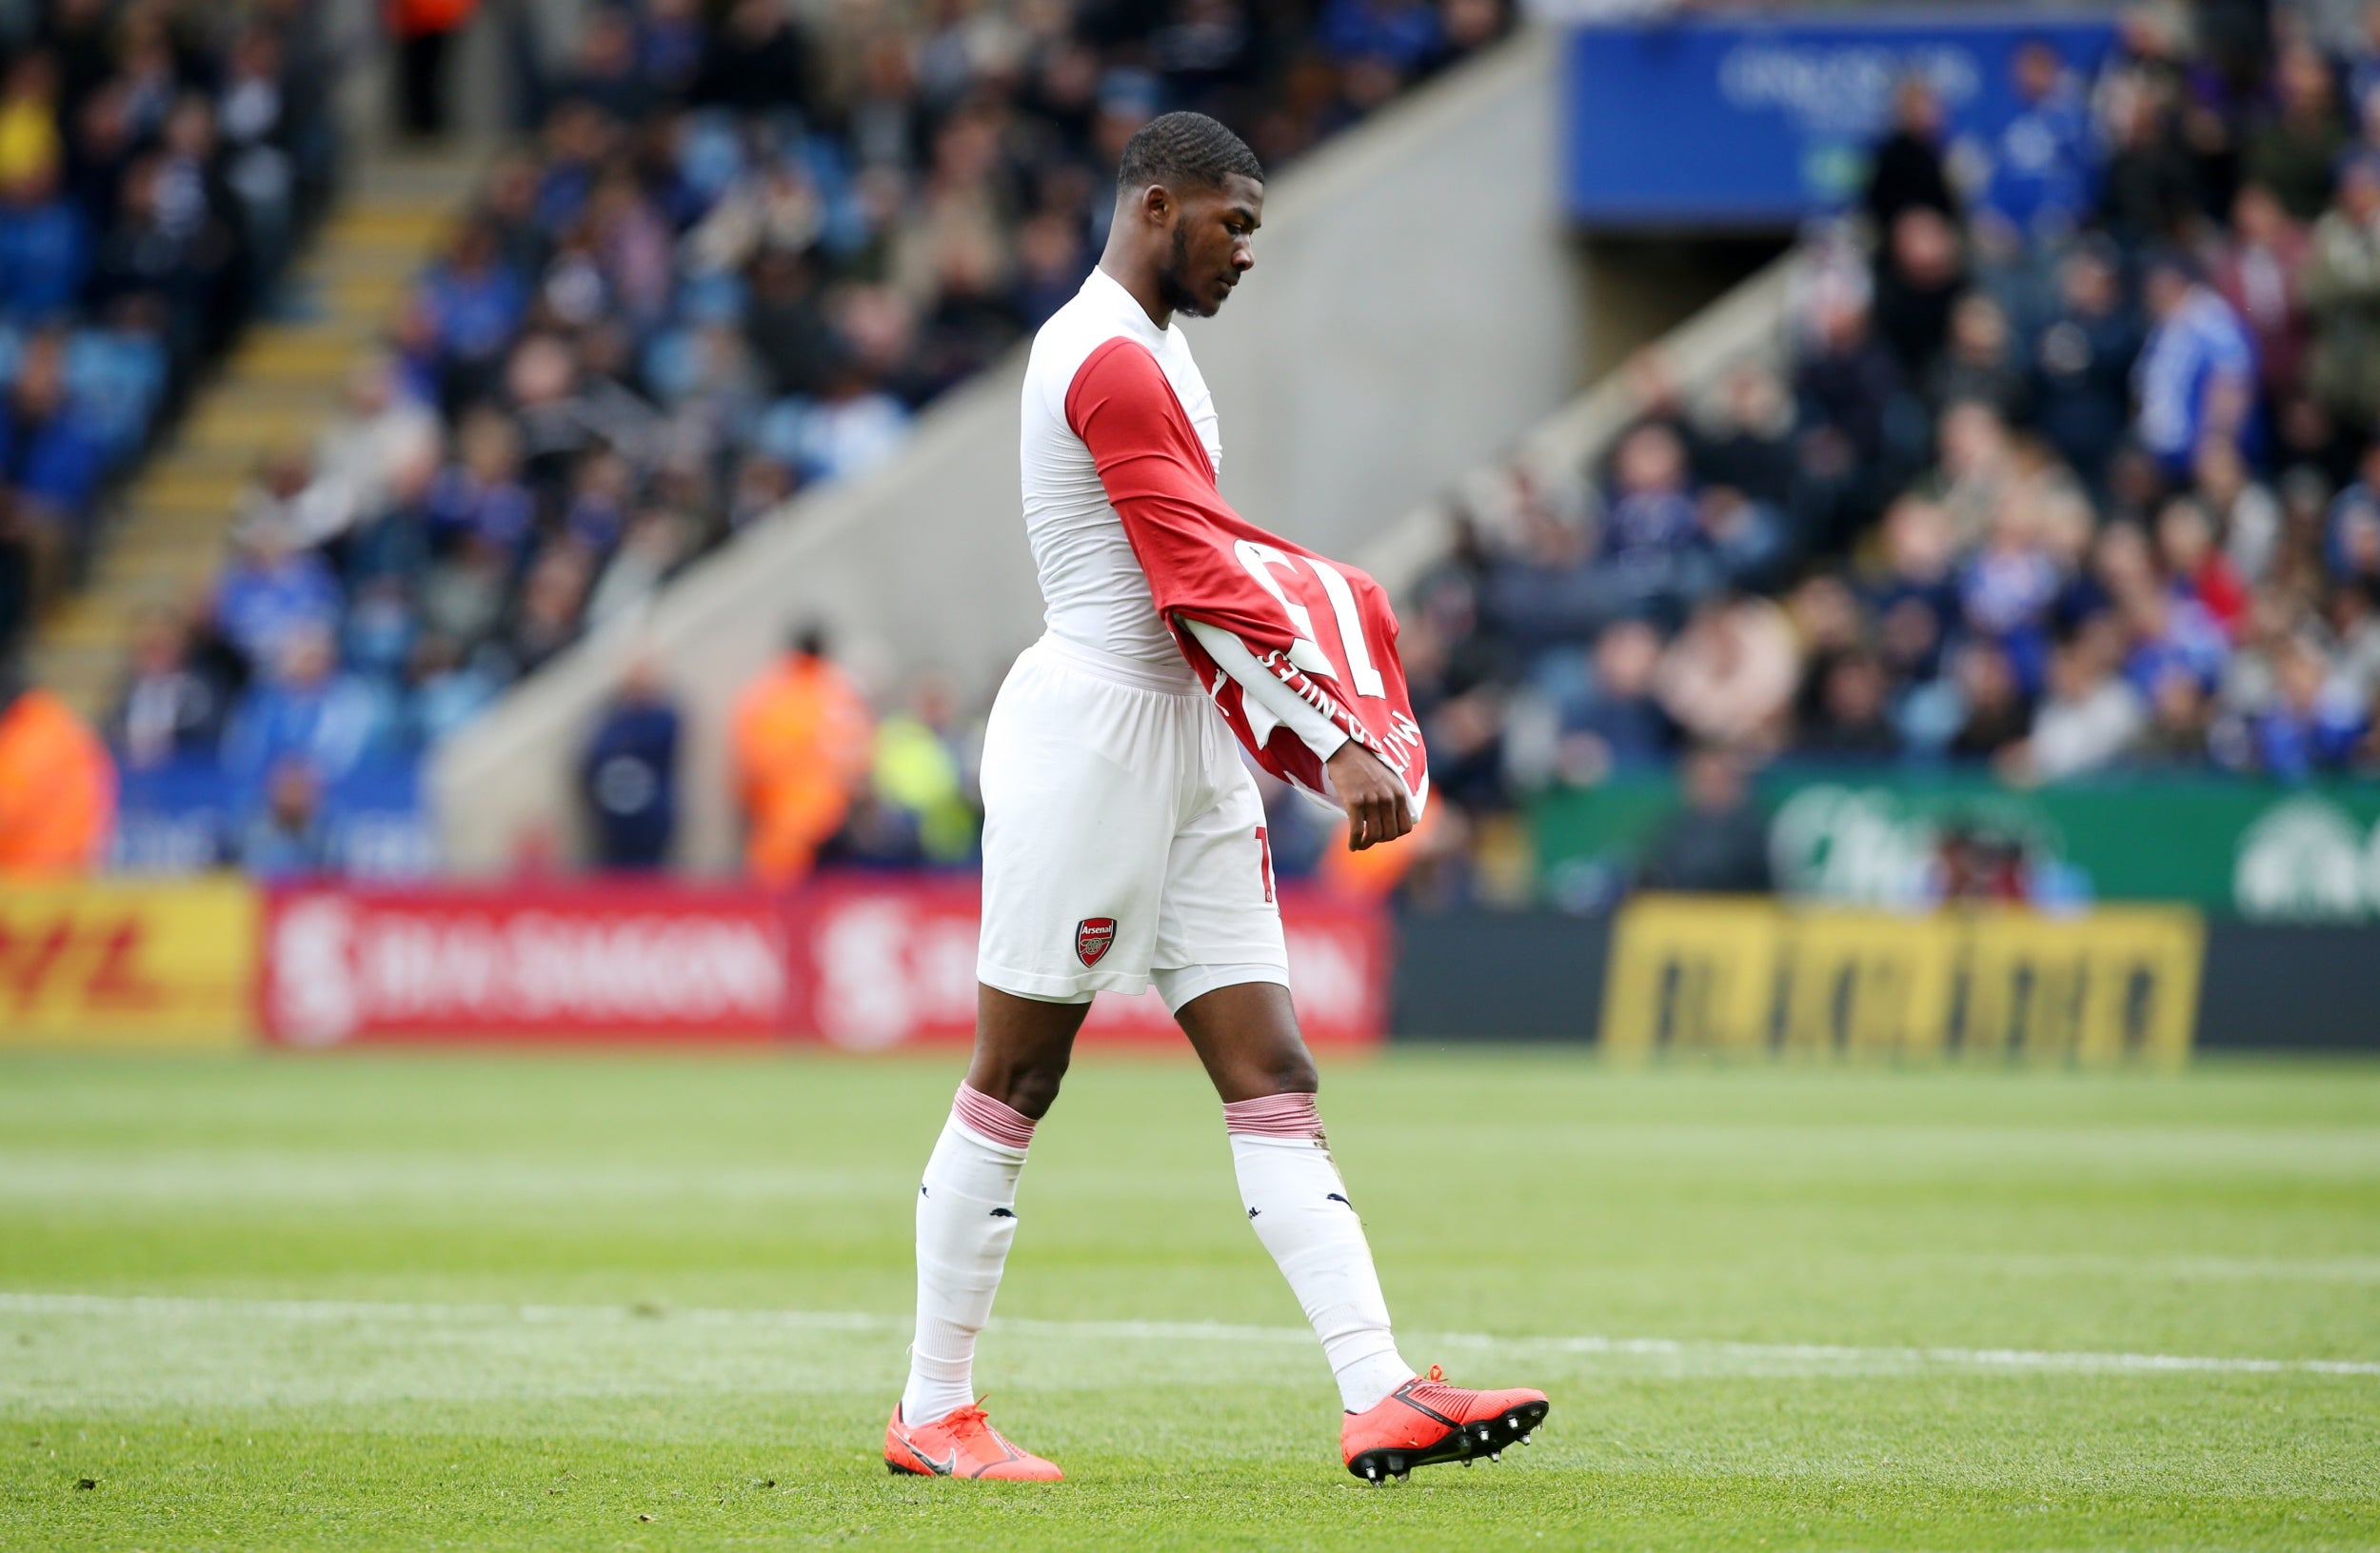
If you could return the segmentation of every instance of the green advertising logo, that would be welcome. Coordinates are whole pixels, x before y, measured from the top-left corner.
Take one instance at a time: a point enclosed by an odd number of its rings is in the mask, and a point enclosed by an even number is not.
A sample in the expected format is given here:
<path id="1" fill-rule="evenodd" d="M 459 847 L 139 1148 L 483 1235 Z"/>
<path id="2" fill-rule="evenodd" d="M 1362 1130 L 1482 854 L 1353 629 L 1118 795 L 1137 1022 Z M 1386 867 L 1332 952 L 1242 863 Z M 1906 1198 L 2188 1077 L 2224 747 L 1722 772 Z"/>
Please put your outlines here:
<path id="1" fill-rule="evenodd" d="M 2380 908 L 2380 825 L 2367 835 L 2355 818 L 2338 806 L 2316 796 L 2285 799 L 2257 819 L 2239 840 L 2233 877 L 2233 904 L 2242 916 L 2253 919 L 2294 921 L 2353 921 Z"/>
<path id="2" fill-rule="evenodd" d="M 2017 848 L 2034 871 L 2061 859 L 2058 831 L 2049 817 L 2015 795 L 1988 790 L 1922 796 L 1883 786 L 1850 787 L 1821 783 L 1795 790 L 1778 806 L 1771 825 L 1771 863 L 1779 886 L 1784 892 L 1843 904 L 1896 908 L 1931 903 L 1936 892 L 1936 874 L 1944 833 L 1953 829 L 1993 838 Z"/>
<path id="3" fill-rule="evenodd" d="M 2351 922 L 2380 920 L 2380 783 L 2348 781 L 2296 790 L 2252 780 L 2202 776 L 2118 776 L 2033 789 L 2009 788 L 1981 774 L 1959 771 L 1911 773 L 1850 782 L 1815 773 L 1775 770 L 1759 786 L 1771 813 L 1770 856 L 1778 889 L 1792 896 L 1830 903 L 1902 910 L 1929 905 L 1938 894 L 1945 839 L 1954 832 L 2020 857 L 2035 903 L 2062 909 L 2118 901 L 2188 903 L 2205 911 L 2263 921 Z M 1661 779 L 1623 779 L 1587 789 L 1547 795 L 1533 810 L 1534 830 L 1551 878 L 1565 868 L 1621 880 L 1678 811 L 1675 786 Z"/>

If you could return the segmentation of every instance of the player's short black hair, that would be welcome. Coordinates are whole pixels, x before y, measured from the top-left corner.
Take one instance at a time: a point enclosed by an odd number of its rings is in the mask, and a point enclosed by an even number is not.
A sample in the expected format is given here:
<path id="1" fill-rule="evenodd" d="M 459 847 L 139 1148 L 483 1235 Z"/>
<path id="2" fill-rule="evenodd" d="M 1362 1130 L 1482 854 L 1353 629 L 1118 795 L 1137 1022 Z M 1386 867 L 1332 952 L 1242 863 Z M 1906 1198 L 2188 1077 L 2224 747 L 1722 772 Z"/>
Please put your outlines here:
<path id="1" fill-rule="evenodd" d="M 1130 190 L 1155 183 L 1182 187 L 1216 188 L 1231 175 L 1240 175 L 1261 184 L 1265 175 L 1259 160 L 1243 140 L 1218 120 L 1195 111 L 1174 111 L 1153 118 L 1128 139 L 1119 163 L 1118 189 Z"/>

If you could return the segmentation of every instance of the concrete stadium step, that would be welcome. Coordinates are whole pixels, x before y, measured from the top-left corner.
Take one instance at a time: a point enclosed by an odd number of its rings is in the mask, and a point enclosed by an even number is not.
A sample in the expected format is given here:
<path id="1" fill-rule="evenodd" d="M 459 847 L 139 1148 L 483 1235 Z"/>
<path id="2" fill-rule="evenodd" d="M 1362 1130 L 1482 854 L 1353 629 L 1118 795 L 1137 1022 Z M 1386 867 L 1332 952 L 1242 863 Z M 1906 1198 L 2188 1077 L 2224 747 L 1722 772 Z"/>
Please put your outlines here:
<path id="1" fill-rule="evenodd" d="M 277 383 L 297 381 L 343 383 L 364 346 L 378 332 L 377 327 L 353 333 L 317 326 L 296 327 L 277 324 L 256 329 L 229 360 L 229 369 L 240 381 Z"/>
<path id="2" fill-rule="evenodd" d="M 221 521 L 146 520 L 127 517 L 114 544 L 96 559 L 90 573 L 94 577 L 106 577 L 111 565 L 124 559 L 149 555 L 211 553 L 222 550 L 227 526 Z"/>
<path id="3" fill-rule="evenodd" d="M 151 545 L 167 548 L 208 547 L 220 549 L 236 515 L 236 505 L 228 503 L 184 514 L 151 509 L 126 512 L 119 520 L 112 542 L 92 567 L 95 576 L 104 566 L 106 557 L 121 549 Z"/>
<path id="4" fill-rule="evenodd" d="M 247 340 L 266 348 L 268 354 L 287 348 L 292 341 L 303 341 L 325 349 L 335 344 L 360 348 L 385 337 L 389 321 L 387 317 L 337 314 L 318 309 L 299 316 L 264 322 L 248 332 Z M 228 370 L 239 370 L 245 347 L 235 350 L 226 365 Z"/>
<path id="5" fill-rule="evenodd" d="M 349 374 L 382 340 L 417 270 L 444 245 L 481 175 L 485 158 L 468 150 L 446 154 L 387 156 L 359 168 L 344 200 L 288 271 L 286 314 L 253 325 L 188 410 L 170 441 L 123 492 L 81 590 L 57 604 L 43 622 L 30 656 L 34 675 L 90 717 L 102 715 L 116 693 L 130 635 L 145 610 L 184 606 L 208 589 L 224 555 L 242 492 L 259 459 L 278 450 L 309 448 L 338 410 Z"/>
<path id="6" fill-rule="evenodd" d="M 405 203 L 375 207 L 368 204 L 353 208 L 324 226 L 323 238 L 326 243 L 345 247 L 423 250 L 434 248 L 450 229 L 456 212 L 452 207 L 423 203 Z"/>
<path id="7" fill-rule="evenodd" d="M 29 667 L 35 680 L 92 717 L 103 716 L 117 694 L 124 648 L 112 640 L 97 646 L 86 647 L 46 640 L 37 644 L 30 655 Z"/>
<path id="8" fill-rule="evenodd" d="M 247 395 L 207 395 L 183 426 L 183 442 L 216 448 L 283 448 L 305 445 L 321 427 L 331 405 L 260 405 Z"/>
<path id="9" fill-rule="evenodd" d="M 177 576 L 201 576 L 210 572 L 226 552 L 225 537 L 219 532 L 162 533 L 144 531 L 111 547 L 91 572 L 90 590 L 103 593 L 115 585 Z"/>
<path id="10" fill-rule="evenodd" d="M 321 392 L 303 382 L 293 382 L 242 372 L 226 376 L 198 408 L 200 411 L 232 410 L 243 414 L 260 414 L 276 411 L 317 421 L 337 406 L 326 404 Z"/>
<path id="11" fill-rule="evenodd" d="M 229 473 L 245 474 L 251 466 L 219 450 L 193 447 L 175 438 L 169 440 L 144 472 L 144 476 L 168 472 L 210 477 Z"/>
<path id="12" fill-rule="evenodd" d="M 404 281 L 394 279 L 384 281 L 376 277 L 367 277 L 360 280 L 343 280 L 325 289 L 327 305 L 344 314 L 351 316 L 367 314 L 385 319 L 394 318 L 409 288 Z"/>
<path id="13" fill-rule="evenodd" d="M 143 480 L 129 491 L 122 505 L 123 518 L 114 532 L 119 535 L 130 532 L 133 523 L 156 521 L 178 525 L 190 522 L 223 524 L 232 514 L 253 461 L 241 458 L 234 467 L 218 470 L 181 470 Z"/>
<path id="14" fill-rule="evenodd" d="M 111 665 L 120 667 L 126 635 L 143 609 L 187 603 L 191 597 L 187 586 L 177 588 L 171 579 L 111 587 L 104 591 L 87 590 L 77 594 L 45 621 L 40 645 L 44 648 L 52 647 L 112 654 Z"/>
<path id="15" fill-rule="evenodd" d="M 426 245 L 349 241 L 320 249 L 290 272 L 308 284 L 344 276 L 375 275 L 410 276 L 419 266 Z M 426 247 L 433 252 L 442 243 L 435 240 Z"/>

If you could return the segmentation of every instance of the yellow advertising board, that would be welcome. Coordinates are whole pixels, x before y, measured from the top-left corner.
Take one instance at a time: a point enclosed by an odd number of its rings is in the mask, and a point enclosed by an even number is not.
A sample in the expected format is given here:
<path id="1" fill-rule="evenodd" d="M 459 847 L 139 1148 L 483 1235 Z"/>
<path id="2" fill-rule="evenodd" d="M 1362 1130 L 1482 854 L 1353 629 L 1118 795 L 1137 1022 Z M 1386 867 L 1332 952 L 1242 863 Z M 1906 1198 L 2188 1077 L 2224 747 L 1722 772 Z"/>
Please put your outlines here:
<path id="1" fill-rule="evenodd" d="M 1735 1054 L 1800 1053 L 1915 1057 L 1980 1055 L 2092 1064 L 2185 1061 L 2193 1038 L 2204 930 L 2196 912 L 2179 907 L 2121 907 L 2056 918 L 2018 908 L 1988 907 L 1910 916 L 1867 911 L 1789 907 L 1768 900 L 1648 896 L 1629 903 L 1616 926 L 1601 1025 L 1604 1049 L 1621 1057 L 1666 1051 Z"/>
<path id="2" fill-rule="evenodd" d="M 48 882 L 0 880 L 0 1046 L 129 1045 L 187 1049 L 225 1049 L 247 1045 L 254 1036 L 259 900 L 251 886 L 234 880 Z"/>

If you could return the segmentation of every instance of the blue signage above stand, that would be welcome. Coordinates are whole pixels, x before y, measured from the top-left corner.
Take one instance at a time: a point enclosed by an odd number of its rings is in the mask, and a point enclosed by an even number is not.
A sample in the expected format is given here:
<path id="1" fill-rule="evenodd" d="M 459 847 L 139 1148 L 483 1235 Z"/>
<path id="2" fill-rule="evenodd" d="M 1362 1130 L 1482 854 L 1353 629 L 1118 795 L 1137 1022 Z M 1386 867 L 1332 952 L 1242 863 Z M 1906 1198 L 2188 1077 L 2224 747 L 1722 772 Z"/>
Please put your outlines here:
<path id="1" fill-rule="evenodd" d="M 1928 79 L 1941 104 L 1956 158 L 1987 158 L 1997 136 L 2024 109 L 2013 81 L 2016 54 L 2028 42 L 2046 42 L 2086 87 L 2114 40 L 2112 16 L 2057 11 L 1936 11 L 1730 15 L 1580 27 L 1568 39 L 1565 64 L 1566 209 L 1573 221 L 1594 227 L 1650 229 L 1755 229 L 1789 225 L 1854 202 L 1864 183 L 1870 148 L 1889 130 L 1896 85 L 1913 74 Z"/>

